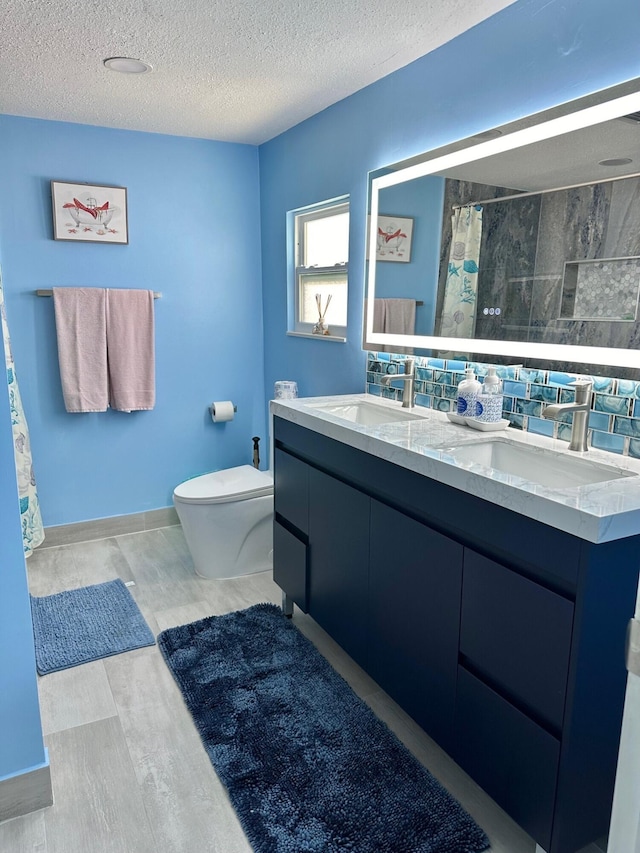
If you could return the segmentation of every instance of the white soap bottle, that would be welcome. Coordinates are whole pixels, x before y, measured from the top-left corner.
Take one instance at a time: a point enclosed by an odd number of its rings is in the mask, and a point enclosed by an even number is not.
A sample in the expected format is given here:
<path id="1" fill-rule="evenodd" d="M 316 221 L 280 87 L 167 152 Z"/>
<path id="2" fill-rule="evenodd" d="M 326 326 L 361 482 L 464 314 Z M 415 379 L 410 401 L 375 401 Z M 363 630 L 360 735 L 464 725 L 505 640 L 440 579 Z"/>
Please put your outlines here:
<path id="1" fill-rule="evenodd" d="M 457 401 L 457 415 L 465 417 L 474 417 L 476 412 L 476 403 L 478 394 L 481 389 L 481 385 L 476 379 L 473 369 L 469 368 L 465 370 L 465 379 L 461 381 L 458 386 Z"/>
<path id="2" fill-rule="evenodd" d="M 480 421 L 486 423 L 496 423 L 502 419 L 503 399 L 501 379 L 497 376 L 496 367 L 489 367 L 488 371 L 476 400 L 476 418 Z"/>

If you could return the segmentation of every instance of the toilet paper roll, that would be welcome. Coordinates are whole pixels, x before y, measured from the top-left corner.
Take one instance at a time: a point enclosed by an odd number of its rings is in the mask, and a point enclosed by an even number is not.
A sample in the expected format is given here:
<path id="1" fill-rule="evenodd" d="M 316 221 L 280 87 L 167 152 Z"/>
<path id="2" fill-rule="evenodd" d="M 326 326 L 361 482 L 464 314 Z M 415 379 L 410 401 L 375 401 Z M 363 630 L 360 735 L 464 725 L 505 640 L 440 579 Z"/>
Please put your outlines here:
<path id="1" fill-rule="evenodd" d="M 234 418 L 235 408 L 234 404 L 230 401 L 216 401 L 211 404 L 210 408 L 212 420 L 215 422 L 225 422 L 230 421 Z"/>

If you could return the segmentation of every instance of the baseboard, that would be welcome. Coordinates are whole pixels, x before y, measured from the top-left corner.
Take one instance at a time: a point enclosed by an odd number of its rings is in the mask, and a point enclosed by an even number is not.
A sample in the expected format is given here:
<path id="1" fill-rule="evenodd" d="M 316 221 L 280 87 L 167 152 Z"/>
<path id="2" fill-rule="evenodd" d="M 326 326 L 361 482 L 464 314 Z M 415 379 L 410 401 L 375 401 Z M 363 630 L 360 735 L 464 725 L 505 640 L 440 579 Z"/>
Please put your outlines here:
<path id="1" fill-rule="evenodd" d="M 0 822 L 30 813 L 52 805 L 53 797 L 49 764 L 47 759 L 47 763 L 25 772 L 0 780 Z"/>
<path id="2" fill-rule="evenodd" d="M 173 506 L 160 509 L 126 515 L 68 524 L 45 527 L 45 539 L 40 549 L 107 538 L 114 536 L 145 531 L 180 524 L 177 514 Z"/>

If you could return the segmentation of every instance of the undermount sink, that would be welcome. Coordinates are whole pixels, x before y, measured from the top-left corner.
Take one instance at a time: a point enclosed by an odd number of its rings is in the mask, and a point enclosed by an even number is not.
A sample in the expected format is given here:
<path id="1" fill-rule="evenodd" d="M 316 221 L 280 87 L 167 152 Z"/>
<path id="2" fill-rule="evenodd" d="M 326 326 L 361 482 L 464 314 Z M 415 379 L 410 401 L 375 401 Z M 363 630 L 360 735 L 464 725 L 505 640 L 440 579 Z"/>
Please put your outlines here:
<path id="1" fill-rule="evenodd" d="M 402 408 L 394 409 L 363 401 L 358 401 L 353 403 L 309 405 L 315 409 L 353 423 L 369 426 L 417 419 L 422 421 L 425 417 Z"/>
<path id="2" fill-rule="evenodd" d="M 517 444 L 505 439 L 496 439 L 481 441 L 442 451 L 457 463 L 469 463 L 492 469 L 508 475 L 512 475 L 548 488 L 566 488 L 611 481 L 631 476 L 635 476 L 634 472 L 624 471 L 611 466 L 580 457 L 570 456 L 566 453 Z"/>

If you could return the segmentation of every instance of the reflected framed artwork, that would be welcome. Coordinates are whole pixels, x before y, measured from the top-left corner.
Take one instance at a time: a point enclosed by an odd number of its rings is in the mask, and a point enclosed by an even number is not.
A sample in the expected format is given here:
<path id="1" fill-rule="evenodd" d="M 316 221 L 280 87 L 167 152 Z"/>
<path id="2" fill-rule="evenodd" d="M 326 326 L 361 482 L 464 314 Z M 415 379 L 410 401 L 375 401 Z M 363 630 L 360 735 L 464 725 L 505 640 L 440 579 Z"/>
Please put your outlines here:
<path id="1" fill-rule="evenodd" d="M 95 185 L 57 181 L 51 181 L 51 187 L 53 214 L 53 234 L 55 240 L 120 244 L 128 244 L 127 192 L 126 188 L 113 186 Z"/>
<path id="2" fill-rule="evenodd" d="M 385 215 L 378 215 L 376 246 L 376 261 L 382 261 L 401 262 L 406 263 L 410 262 L 413 225 L 413 218 Z"/>

